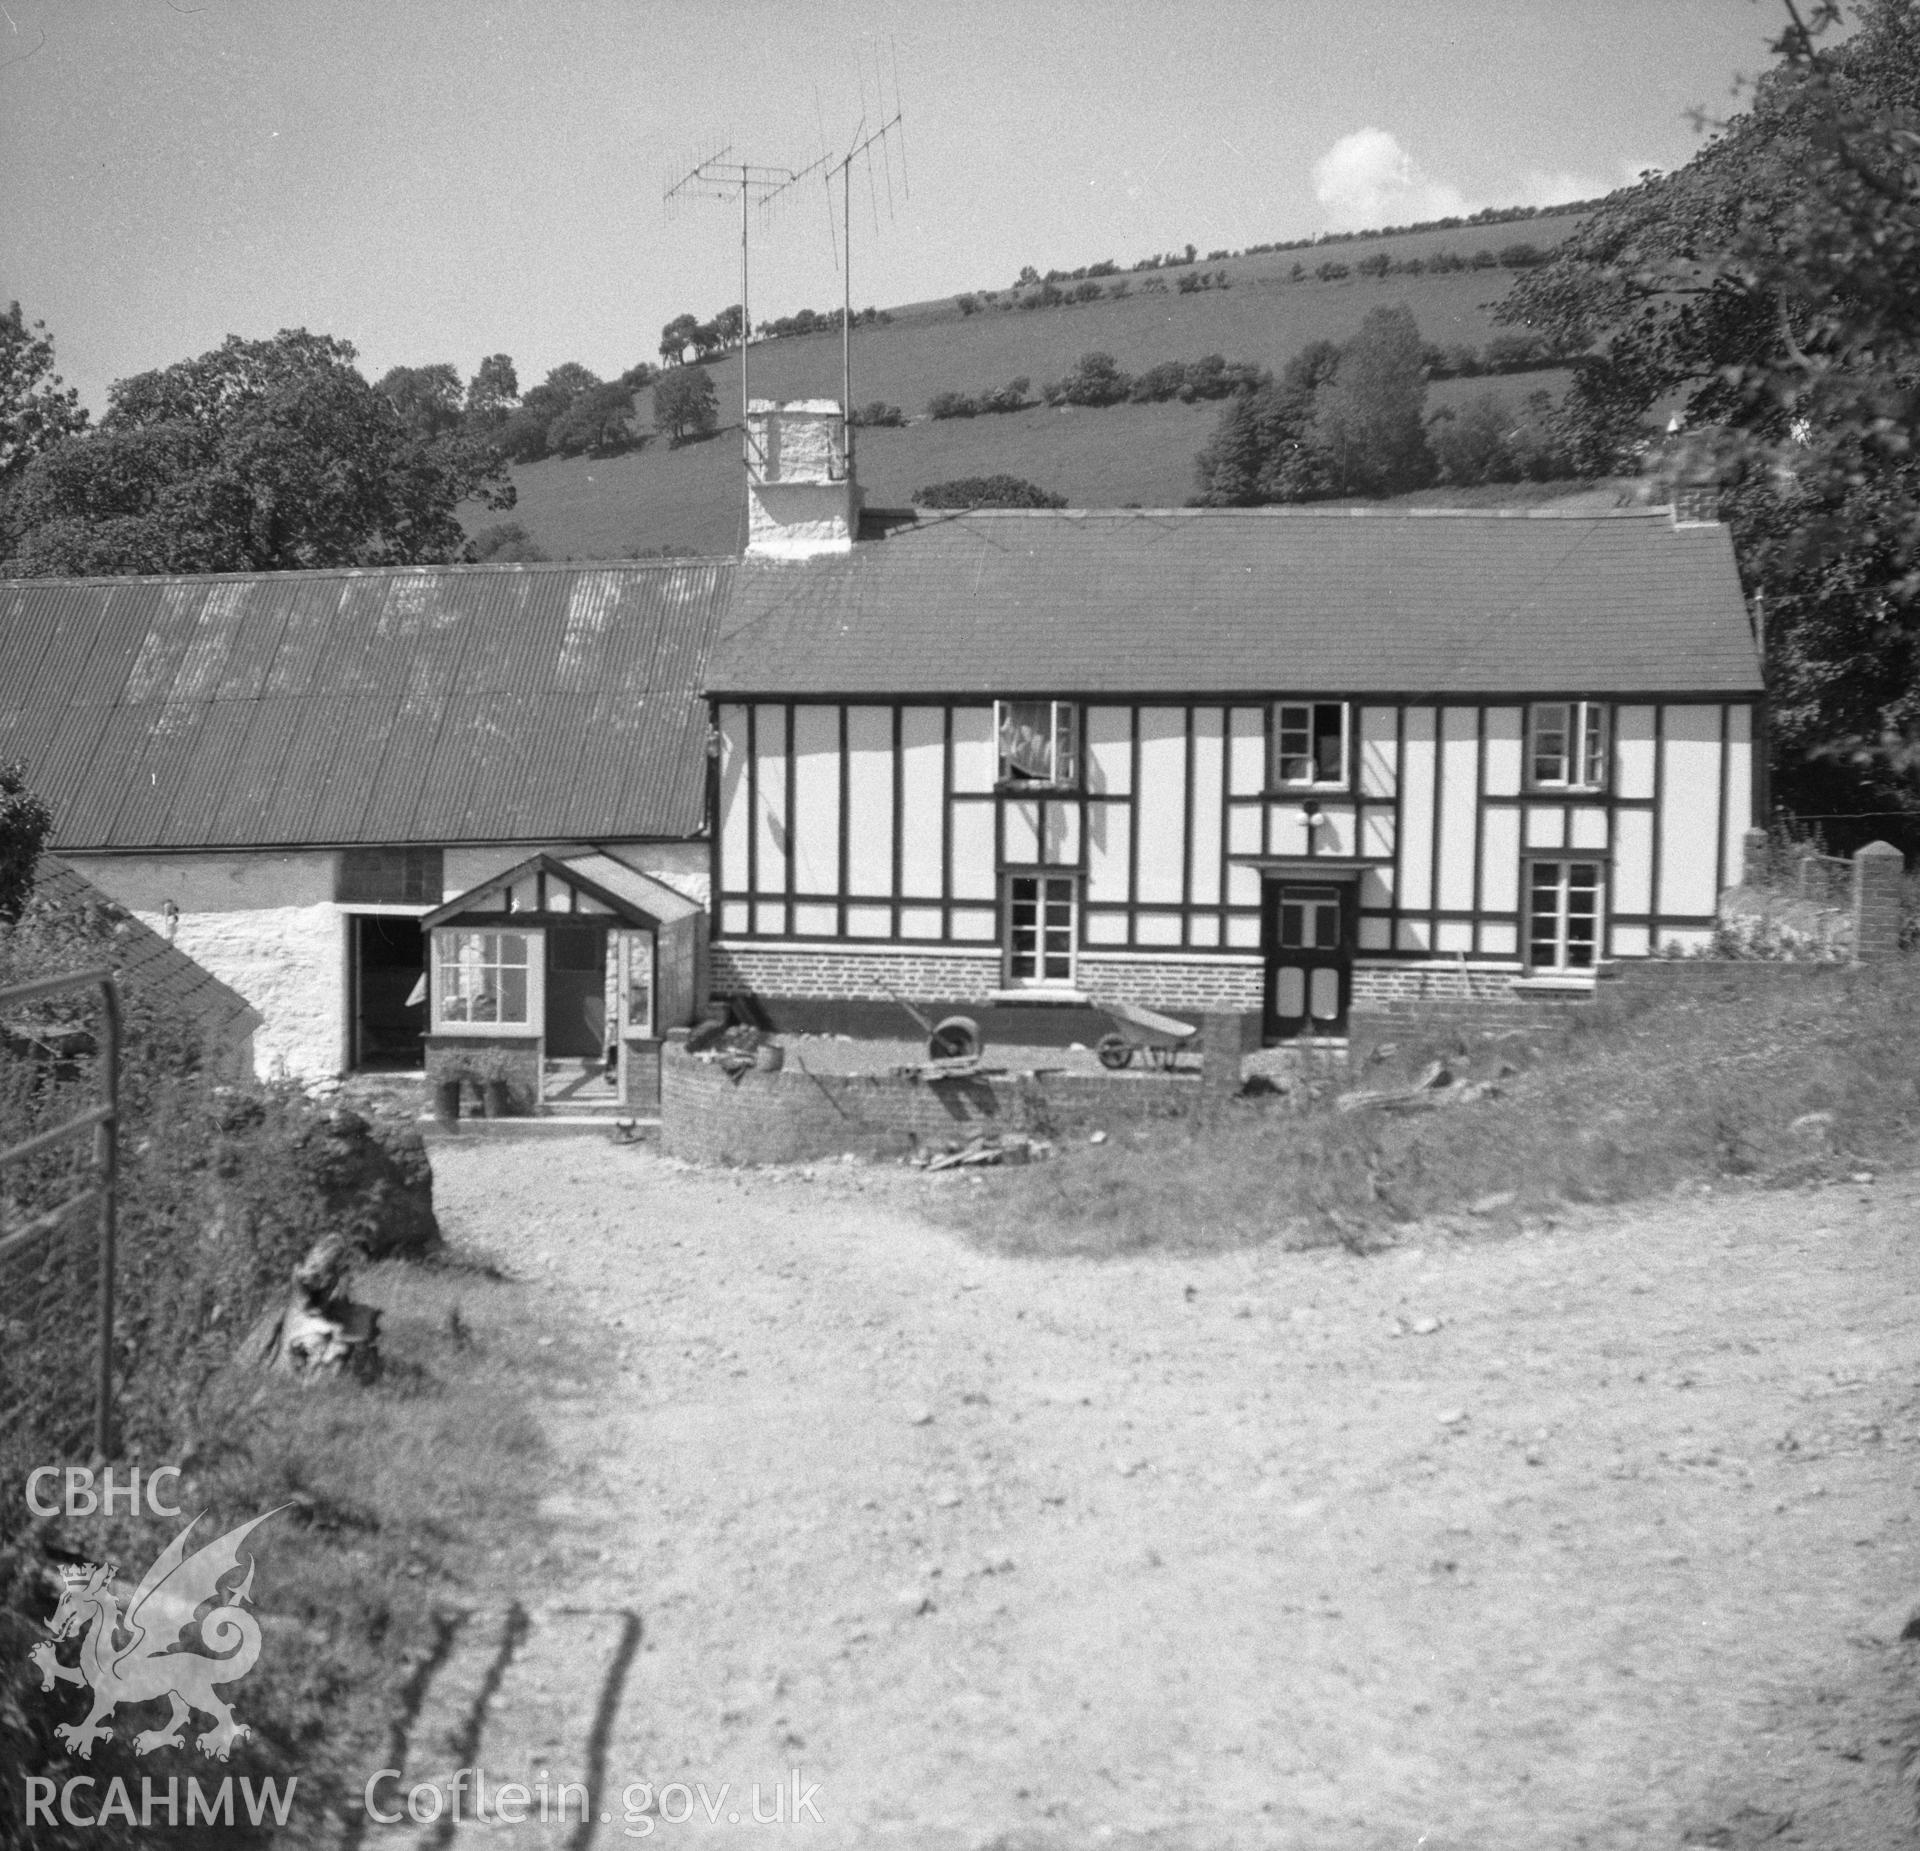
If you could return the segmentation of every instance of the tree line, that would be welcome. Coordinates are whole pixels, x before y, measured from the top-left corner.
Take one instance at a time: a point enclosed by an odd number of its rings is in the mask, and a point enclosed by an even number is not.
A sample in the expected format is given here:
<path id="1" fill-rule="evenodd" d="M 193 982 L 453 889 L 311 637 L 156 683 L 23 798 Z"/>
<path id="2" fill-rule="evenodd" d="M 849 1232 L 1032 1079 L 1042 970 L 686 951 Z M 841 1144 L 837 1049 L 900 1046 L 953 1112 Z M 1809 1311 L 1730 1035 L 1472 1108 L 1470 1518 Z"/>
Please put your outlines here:
<path id="1" fill-rule="evenodd" d="M 203 355 L 115 382 L 97 425 L 54 370 L 53 338 L 14 303 L 0 317 L 0 569 L 19 577 L 282 570 L 327 566 L 439 563 L 468 557 L 468 541 L 455 511 L 466 500 L 500 511 L 515 505 L 507 464 L 555 454 L 606 453 L 641 443 L 634 394 L 651 389 L 654 429 L 677 445 L 717 429 L 717 398 L 711 377 L 699 366 L 658 371 L 644 364 L 606 382 L 578 363 L 564 363 L 523 394 L 510 356 L 489 355 L 464 384 L 451 363 L 395 368 L 369 384 L 350 343 L 296 328 L 262 341 L 233 336 Z"/>
<path id="2" fill-rule="evenodd" d="M 1226 507 L 1401 494 L 1429 486 L 1556 479 L 1576 473 L 1574 459 L 1545 391 L 1533 393 L 1518 407 L 1494 394 L 1482 394 L 1461 408 L 1426 413 L 1428 351 L 1410 309 L 1400 305 L 1373 308 L 1352 340 L 1310 342 L 1274 377 L 1237 390 L 1196 463 L 1199 490 L 1195 505 Z"/>

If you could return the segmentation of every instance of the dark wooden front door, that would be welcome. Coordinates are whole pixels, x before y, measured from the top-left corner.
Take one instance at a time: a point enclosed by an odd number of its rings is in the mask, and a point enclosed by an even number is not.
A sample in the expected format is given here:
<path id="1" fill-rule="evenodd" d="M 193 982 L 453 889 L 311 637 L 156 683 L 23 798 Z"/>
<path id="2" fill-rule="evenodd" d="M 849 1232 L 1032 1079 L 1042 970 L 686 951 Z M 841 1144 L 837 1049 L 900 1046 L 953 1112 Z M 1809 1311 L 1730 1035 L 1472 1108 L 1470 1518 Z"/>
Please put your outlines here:
<path id="1" fill-rule="evenodd" d="M 606 930 L 598 926 L 548 926 L 547 933 L 545 1020 L 546 1054 L 552 1058 L 599 1058 L 605 1051 Z"/>
<path id="2" fill-rule="evenodd" d="M 1264 887 L 1266 974 L 1265 1034 L 1268 1040 L 1289 1040 L 1305 1035 L 1345 1035 L 1352 987 L 1353 910 L 1350 884 L 1269 880 Z"/>

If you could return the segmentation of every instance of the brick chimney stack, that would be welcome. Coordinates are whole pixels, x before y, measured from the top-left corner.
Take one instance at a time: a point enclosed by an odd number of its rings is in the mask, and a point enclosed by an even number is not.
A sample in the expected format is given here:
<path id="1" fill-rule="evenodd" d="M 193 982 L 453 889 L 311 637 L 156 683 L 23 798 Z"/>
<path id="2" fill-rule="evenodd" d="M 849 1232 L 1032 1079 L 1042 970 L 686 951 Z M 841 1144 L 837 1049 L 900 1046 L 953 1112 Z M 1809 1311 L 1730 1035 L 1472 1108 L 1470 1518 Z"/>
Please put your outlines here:
<path id="1" fill-rule="evenodd" d="M 748 556 L 793 560 L 850 552 L 858 529 L 861 494 L 849 468 L 845 414 L 837 400 L 805 400 L 785 403 L 756 399 L 749 401 L 747 417 Z"/>

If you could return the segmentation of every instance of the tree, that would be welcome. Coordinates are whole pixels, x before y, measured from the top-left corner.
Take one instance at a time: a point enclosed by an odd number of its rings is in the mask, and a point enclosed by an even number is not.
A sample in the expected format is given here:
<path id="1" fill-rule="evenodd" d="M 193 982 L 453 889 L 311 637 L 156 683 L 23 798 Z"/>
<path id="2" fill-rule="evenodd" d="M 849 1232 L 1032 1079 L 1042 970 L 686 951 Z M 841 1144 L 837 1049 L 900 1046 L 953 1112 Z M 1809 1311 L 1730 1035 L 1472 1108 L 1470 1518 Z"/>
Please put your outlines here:
<path id="1" fill-rule="evenodd" d="M 52 827 L 52 817 L 44 801 L 26 787 L 24 766 L 0 763 L 0 924 L 16 924 L 31 894 L 36 862 Z"/>
<path id="2" fill-rule="evenodd" d="M 682 313 L 663 327 L 659 351 L 661 359 L 670 367 L 680 366 L 684 362 L 686 350 L 693 345 L 700 330 L 698 318 L 689 313 Z"/>
<path id="3" fill-rule="evenodd" d="M 1086 406 L 1105 406 L 1123 402 L 1133 387 L 1132 378 L 1120 368 L 1112 355 L 1101 351 L 1084 353 L 1066 378 L 1045 387 L 1043 394 L 1049 404 L 1063 403 Z"/>
<path id="4" fill-rule="evenodd" d="M 470 553 L 474 562 L 538 562 L 547 560 L 549 556 L 537 545 L 522 524 L 516 521 L 492 523 L 474 535 L 470 543 Z"/>
<path id="5" fill-rule="evenodd" d="M 391 401 L 353 368 L 354 349 L 343 341 L 290 329 L 265 342 L 232 338 L 208 354 L 114 384 L 100 429 L 47 452 L 26 468 L 11 498 L 16 569 L 30 576 L 280 570 L 332 565 L 430 563 L 462 558 L 467 541 L 453 510 L 468 497 L 504 509 L 514 494 L 490 445 L 457 431 L 427 441 L 408 428 Z"/>
<path id="6" fill-rule="evenodd" d="M 65 386 L 54 369 L 54 346 L 43 322 L 27 323 L 16 300 L 0 316 L 0 494 L 38 456 L 69 436 L 83 431 L 88 423 L 88 413 L 79 405 L 77 389 Z"/>
<path id="7" fill-rule="evenodd" d="M 954 479 L 915 490 L 911 498 L 916 505 L 936 509 L 979 509 L 983 508 L 1060 509 L 1068 505 L 1065 497 L 1047 491 L 1028 481 L 1005 474 Z"/>
<path id="8" fill-rule="evenodd" d="M 1371 309 L 1357 334 L 1343 346 L 1336 376 L 1319 392 L 1315 421 L 1337 494 L 1396 495 L 1432 481 L 1433 463 L 1423 424 L 1426 387 L 1421 338 L 1411 311 L 1403 305 Z"/>
<path id="9" fill-rule="evenodd" d="M 1821 42 L 1840 14 L 1824 1 L 1803 15 L 1790 6 L 1775 65 L 1754 87 L 1750 104 L 1683 168 L 1612 195 L 1546 263 L 1522 275 L 1499 312 L 1502 320 L 1538 328 L 1563 349 L 1584 329 L 1593 345 L 1578 364 L 1563 423 L 1586 469 L 1641 469 L 1653 483 L 1717 481 L 1746 586 L 1765 599 L 1776 796 L 1812 809 L 1920 804 L 1920 466 L 1912 436 L 1920 426 L 1920 7 L 1915 0 L 1862 0 L 1857 31 L 1838 45 Z M 1665 438 L 1651 423 L 1680 405 Z"/>
<path id="10" fill-rule="evenodd" d="M 1279 380 L 1236 395 L 1224 410 L 1211 442 L 1196 456 L 1200 505 L 1222 507 L 1311 500 L 1332 492 L 1330 473 L 1314 421 L 1320 393 L 1337 374 L 1342 350 L 1329 340 L 1311 342 L 1287 364 Z"/>
<path id="11" fill-rule="evenodd" d="M 387 397 L 415 437 L 428 441 L 458 427 L 462 421 L 463 393 L 457 369 L 447 362 L 415 367 L 394 367 L 377 382 L 375 389 Z"/>
<path id="12" fill-rule="evenodd" d="M 519 402 L 519 386 L 514 363 L 508 355 L 501 353 L 485 357 L 466 388 L 465 410 L 469 421 L 479 428 L 496 429 L 504 423 L 510 411 Z"/>
<path id="13" fill-rule="evenodd" d="M 654 417 L 656 429 L 667 435 L 673 447 L 716 430 L 718 418 L 717 394 L 712 379 L 702 367 L 678 367 L 662 375 L 654 386 Z"/>
<path id="14" fill-rule="evenodd" d="M 633 391 L 624 381 L 616 381 L 583 391 L 551 426 L 547 435 L 550 450 L 568 456 L 584 453 L 612 454 L 632 447 L 635 440 L 632 428 Z"/>

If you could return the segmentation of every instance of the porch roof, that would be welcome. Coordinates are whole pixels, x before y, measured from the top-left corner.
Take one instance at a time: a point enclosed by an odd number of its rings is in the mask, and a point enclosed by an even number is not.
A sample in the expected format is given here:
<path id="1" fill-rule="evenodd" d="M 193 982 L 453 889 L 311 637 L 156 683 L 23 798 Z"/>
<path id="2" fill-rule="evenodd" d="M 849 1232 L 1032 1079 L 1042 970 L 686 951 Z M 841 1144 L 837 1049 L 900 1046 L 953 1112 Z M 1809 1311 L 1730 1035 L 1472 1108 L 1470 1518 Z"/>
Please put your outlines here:
<path id="1" fill-rule="evenodd" d="M 512 904 L 511 895 L 537 875 L 546 875 L 597 903 L 585 916 L 612 916 L 627 924 L 655 930 L 700 915 L 704 909 L 696 902 L 605 850 L 539 853 L 494 876 L 425 915 L 420 922 L 424 928 L 449 925 L 466 916 L 509 912 L 526 918 L 528 926 L 566 922 L 584 916 L 572 908 L 531 909 Z"/>

